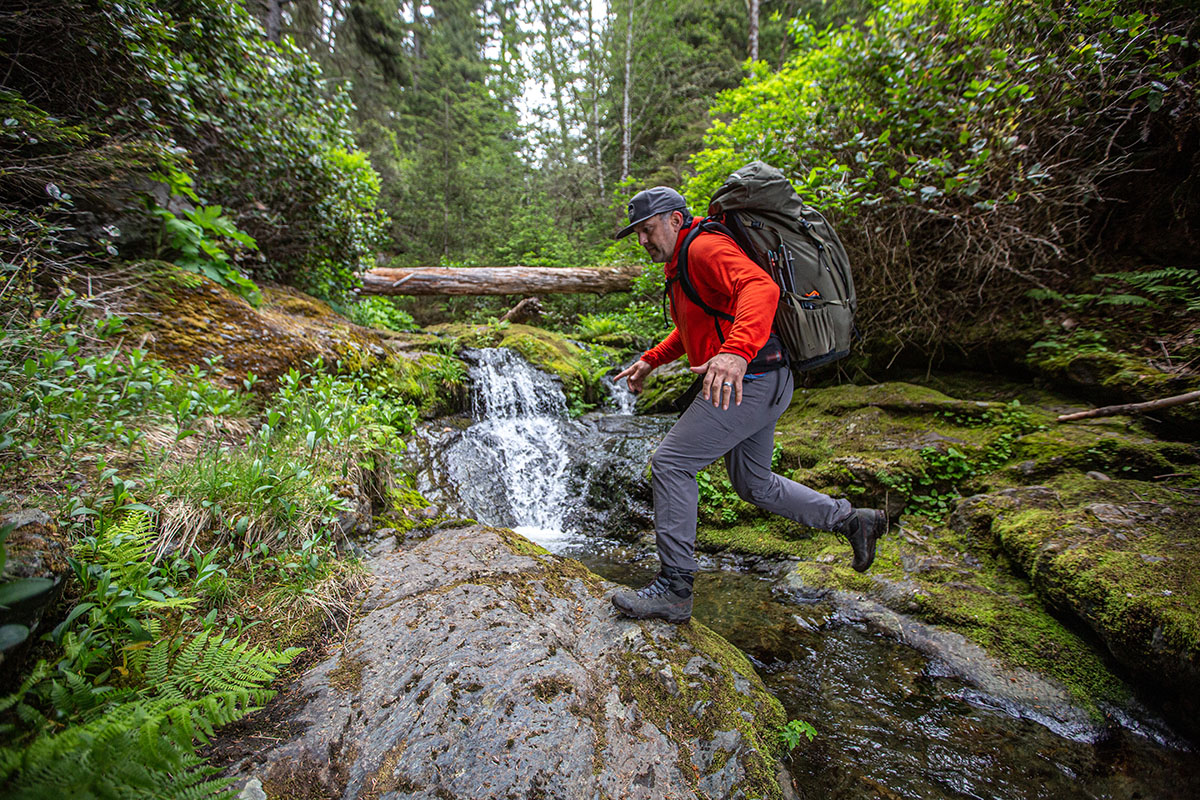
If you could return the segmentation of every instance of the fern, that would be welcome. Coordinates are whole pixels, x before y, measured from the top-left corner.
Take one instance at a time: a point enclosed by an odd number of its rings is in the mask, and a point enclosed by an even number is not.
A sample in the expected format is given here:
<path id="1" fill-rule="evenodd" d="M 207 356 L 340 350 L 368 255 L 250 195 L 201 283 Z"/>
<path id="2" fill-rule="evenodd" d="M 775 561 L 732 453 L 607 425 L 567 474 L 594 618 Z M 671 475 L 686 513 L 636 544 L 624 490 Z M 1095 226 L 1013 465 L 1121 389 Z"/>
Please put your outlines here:
<path id="1" fill-rule="evenodd" d="M 160 611 L 192 605 L 196 598 L 179 597 L 153 562 L 153 531 L 145 514 L 133 513 L 114 525 L 103 525 L 75 549 L 87 564 L 77 570 L 86 585 L 83 599 L 56 633 L 65 655 L 54 668 L 41 661 L 15 695 L 0 699 L 0 714 L 15 718 L 26 731 L 21 746 L 0 747 L 0 796 L 16 798 L 200 798 L 229 797 L 228 780 L 213 780 L 213 772 L 195 754 L 196 743 L 206 743 L 218 728 L 245 716 L 274 696 L 266 687 L 301 650 L 294 648 L 279 652 L 242 642 L 218 630 L 167 633 Z M 115 670 L 122 675 L 121 686 L 105 685 Z M 82 630 L 65 630 L 86 613 Z M 9 734 L 18 727 L 8 723 L 0 731 Z"/>
<path id="2" fill-rule="evenodd" d="M 170 702 L 163 700 L 123 703 L 89 724 L 73 726 L 55 734 L 39 737 L 22 750 L 0 748 L 0 789 L 6 798 L 33 800 L 56 796 L 75 798 L 200 798 L 233 797 L 226 789 L 230 779 L 211 779 L 216 769 L 203 765 L 190 741 L 152 735 L 177 712 Z"/>
<path id="3" fill-rule="evenodd" d="M 1139 295 L 1127 294 L 1114 294 L 1112 295 L 1100 295 L 1098 301 L 1098 305 L 1146 306 L 1156 305 L 1153 301 Z"/>
<path id="4" fill-rule="evenodd" d="M 1160 302 L 1180 302 L 1191 312 L 1200 311 L 1200 270 L 1183 267 L 1166 267 L 1158 269 L 1141 272 L 1123 272 L 1098 274 L 1093 277 L 1097 280 L 1109 280 L 1122 282 L 1141 292 L 1151 295 Z M 1145 305 L 1153 304 L 1153 301 L 1146 300 Z"/>

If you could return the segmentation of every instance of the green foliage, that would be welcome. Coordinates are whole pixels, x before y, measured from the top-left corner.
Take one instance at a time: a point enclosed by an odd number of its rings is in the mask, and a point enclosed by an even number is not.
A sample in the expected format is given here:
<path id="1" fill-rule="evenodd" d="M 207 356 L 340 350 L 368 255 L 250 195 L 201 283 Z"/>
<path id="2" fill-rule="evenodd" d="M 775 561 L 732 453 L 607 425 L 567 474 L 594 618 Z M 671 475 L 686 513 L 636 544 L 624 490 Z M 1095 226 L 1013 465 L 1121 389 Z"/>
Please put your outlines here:
<path id="1" fill-rule="evenodd" d="M 73 797 L 211 797 L 225 786 L 194 752 L 218 727 L 239 718 L 271 697 L 265 688 L 299 650 L 276 651 L 251 644 L 246 637 L 267 617 L 277 638 L 293 642 L 325 617 L 350 613 L 344 597 L 354 569 L 336 558 L 333 518 L 348 505 L 340 492 L 354 484 L 387 483 L 394 448 L 417 418 L 411 406 L 368 389 L 356 378 L 326 374 L 318 361 L 286 376 L 243 447 L 231 449 L 220 421 L 258 405 L 251 373 L 240 391 L 218 388 L 208 380 L 221 368 L 216 358 L 179 377 L 140 350 L 112 346 L 125 329 L 121 319 L 102 315 L 86 300 L 67 291 L 23 322 L 14 314 L 0 341 L 0 439 L 0 487 L 46 485 L 57 496 L 32 499 L 52 512 L 76 538 L 69 560 L 80 594 L 38 653 L 45 656 L 14 695 L 0 700 L 0 790 L 5 796 L 40 797 L 65 790 Z M 197 457 L 170 460 L 176 445 L 197 436 Z M 0 587 L 0 604 L 14 597 L 7 583 Z"/>
<path id="2" fill-rule="evenodd" d="M 1137 272 L 1100 273 L 1093 276 L 1093 280 L 1109 284 L 1098 293 L 1062 293 L 1040 288 L 1030 290 L 1027 295 L 1036 300 L 1051 300 L 1075 311 L 1092 306 L 1136 306 L 1168 311 L 1181 305 L 1187 313 L 1200 313 L 1200 269 L 1181 267 L 1165 267 Z"/>
<path id="3" fill-rule="evenodd" d="M 0 785 L 12 796 L 33 798 L 67 790 L 74 797 L 211 797 L 229 782 L 209 780 L 215 770 L 203 766 L 195 754 L 195 742 L 205 743 L 217 727 L 238 719 L 272 696 L 265 688 L 300 650 L 274 651 L 248 645 L 208 627 L 198 631 L 178 626 L 178 612 L 192 606 L 196 599 L 182 596 L 171 584 L 167 571 L 154 561 L 153 534 L 147 514 L 135 510 L 117 524 L 103 517 L 96 533 L 76 546 L 75 570 L 83 585 L 80 601 L 54 633 L 55 642 L 62 644 L 62 657 L 55 663 L 42 660 L 15 694 L 0 700 L 0 711 L 7 718 L 2 727 L 13 745 L 0 748 Z"/>
<path id="4" fill-rule="evenodd" d="M 945 448 L 926 447 L 918 451 L 923 463 L 923 469 L 919 474 L 879 472 L 876 476 L 883 485 L 905 497 L 907 510 L 940 519 L 954 510 L 962 496 L 961 487 L 973 478 L 993 473 L 1011 460 L 1016 443 L 1023 434 L 1042 429 L 1015 399 L 1002 408 L 990 407 L 981 412 L 953 411 L 939 412 L 938 416 L 954 424 L 966 427 L 984 427 L 995 431 L 996 435 L 984 446 L 971 453 L 952 445 Z"/>
<path id="5" fill-rule="evenodd" d="M 20 645 L 28 640 L 32 630 L 27 624 L 30 620 L 27 615 L 20 612 L 19 605 L 45 595 L 55 586 L 54 581 L 46 578 L 17 578 L 9 580 L 0 580 L 0 655 Z M 15 526 L 9 525 L 0 526 L 0 575 L 3 574 L 7 558 L 6 540 Z M 0 423 L 4 415 L 0 414 Z"/>
<path id="6" fill-rule="evenodd" d="M 417 330 L 418 328 L 410 313 L 397 306 L 395 299 L 389 297 L 369 296 L 364 297 L 337 309 L 353 322 L 362 326 L 401 332 Z"/>
<path id="7" fill-rule="evenodd" d="M 621 332 L 623 328 L 620 322 L 612 317 L 605 315 L 584 314 L 579 317 L 576 332 L 576 337 L 584 341 L 596 341 L 602 337 L 609 336 Z"/>
<path id="8" fill-rule="evenodd" d="M 110 159 L 109 170 L 131 187 L 150 173 L 184 172 L 194 180 L 194 197 L 224 208 L 237 228 L 246 232 L 261 247 L 261 260 L 242 264 L 258 277 L 291 280 L 323 296 L 340 296 L 356 283 L 354 273 L 370 265 L 385 220 L 375 208 L 379 179 L 354 144 L 349 94 L 325 85 L 318 66 L 290 43 L 270 43 L 241 4 L 218 0 L 140 0 L 94 3 L 73 0 L 65 5 L 34 3 L 26 14 L 13 20 L 18 34 L 40 42 L 36 59 L 25 53 L 9 55 L 8 86 L 26 103 L 67 122 L 70 130 L 89 132 L 91 150 L 122 148 L 122 157 Z M 88 186 L 88 173 L 59 164 L 61 191 L 80 192 Z M 48 61 L 60 67 L 49 72 L 40 68 Z M 35 155 L 26 141 L 23 154 Z"/>
<path id="9" fill-rule="evenodd" d="M 0 397 L 7 397 L 6 430 L 0 434 L 0 481 L 15 479 L 36 468 L 71 474 L 78 462 L 95 461 L 103 453 L 115 450 L 146 455 L 148 420 L 158 417 L 176 421 L 176 440 L 195 434 L 190 428 L 201 417 L 239 414 L 246 408 L 246 396 L 214 386 L 208 379 L 217 362 L 183 376 L 173 375 L 162 363 L 136 347 L 125 352 L 108 342 L 119 342 L 125 329 L 122 319 L 109 316 L 85 317 L 91 303 L 68 290 L 26 323 L 8 328 L 0 335 Z M 67 485 L 66 498 L 77 515 L 95 513 L 81 495 L 75 495 Z"/>
<path id="10" fill-rule="evenodd" d="M 241 447 L 214 449 L 197 460 L 166 468 L 158 474 L 149 489 L 175 505 L 182 530 L 169 526 L 168 537 L 187 533 L 182 521 L 196 516 L 208 520 L 208 527 L 245 558 L 263 545 L 311 548 L 316 541 L 332 539 L 332 522 L 349 507 L 335 489 L 356 470 L 359 457 L 394 448 L 401 437 L 412 430 L 416 417 L 413 407 L 369 390 L 359 379 L 325 374 L 320 363 L 313 363 L 307 376 L 294 369 L 282 378 L 280 392 L 265 410 L 262 424 Z"/>
<path id="11" fill-rule="evenodd" d="M 174 259 L 174 263 L 186 270 L 204 275 L 256 306 L 261 303 L 262 295 L 257 286 L 238 271 L 229 261 L 229 257 L 222 245 L 228 240 L 249 249 L 258 249 L 255 241 L 236 227 L 228 217 L 223 215 L 221 206 L 202 206 L 184 211 L 186 219 L 181 219 L 167 209 L 157 208 L 152 213 L 163 220 L 163 229 L 171 247 L 179 253 Z"/>
<path id="12" fill-rule="evenodd" d="M 705 518 L 717 523 L 729 525 L 736 523 L 747 507 L 733 488 L 722 466 L 700 471 L 697 475 L 697 481 L 699 493 L 699 511 Z"/>
<path id="13" fill-rule="evenodd" d="M 811 724 L 803 720 L 793 719 L 786 722 L 778 731 L 779 738 L 789 753 L 805 738 L 810 742 L 815 738 L 817 731 Z"/>
<path id="14" fill-rule="evenodd" d="M 778 73 L 756 64 L 745 84 L 718 97 L 704 150 L 690 160 L 698 174 L 686 185 L 686 197 L 700 208 L 729 172 L 756 157 L 783 169 L 806 200 L 832 214 L 859 270 L 856 282 L 868 308 L 874 298 L 883 322 L 902 340 L 912 335 L 938 336 L 937 328 L 994 291 L 1009 291 L 1017 280 L 1042 285 L 1062 276 L 1063 263 L 1084 269 L 1097 186 L 1125 175 L 1130 159 L 1174 146 L 1132 132 L 1192 126 L 1175 112 L 1195 93 L 1184 65 L 1195 59 L 1195 46 L 1165 23 L 1122 0 L 1039 0 L 964 2 L 953 0 L 879 2 L 862 23 L 820 30 L 799 19 L 793 24 L 798 47 Z M 1147 218 L 1146 225 L 1165 225 L 1170 213 Z"/>

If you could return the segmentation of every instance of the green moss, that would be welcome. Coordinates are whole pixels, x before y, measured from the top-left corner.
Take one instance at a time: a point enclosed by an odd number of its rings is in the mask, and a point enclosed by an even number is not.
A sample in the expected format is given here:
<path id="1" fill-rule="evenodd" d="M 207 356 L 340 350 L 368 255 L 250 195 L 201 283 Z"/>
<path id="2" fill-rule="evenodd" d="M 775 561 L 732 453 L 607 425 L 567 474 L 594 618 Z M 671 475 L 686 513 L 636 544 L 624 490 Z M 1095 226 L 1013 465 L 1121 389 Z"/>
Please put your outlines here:
<path id="1" fill-rule="evenodd" d="M 560 334 L 532 326 L 506 323 L 485 325 L 452 324 L 433 326 L 429 330 L 439 332 L 455 349 L 491 347 L 506 347 L 518 353 L 536 367 L 561 379 L 570 412 L 577 415 L 595 406 L 608 396 L 601 384 L 604 375 L 618 362 L 618 351 L 599 345 L 584 348 Z"/>
<path id="2" fill-rule="evenodd" d="M 438 527 L 446 527 L 446 519 L 439 517 L 427 517 L 422 512 L 430 505 L 428 500 L 415 490 L 404 486 L 390 486 L 386 492 L 388 508 L 385 512 L 374 517 L 375 528 L 390 528 L 405 534 L 414 530 L 423 529 L 431 530 Z"/>
<path id="3" fill-rule="evenodd" d="M 1003 548 L 1029 577 L 1040 597 L 1052 607 L 1076 614 L 1103 638 L 1115 658 L 1136 669 L 1187 670 L 1184 664 L 1200 665 L 1200 587 L 1194 578 L 1200 568 L 1200 513 L 1195 504 L 1182 505 L 1177 502 L 1137 516 L 1137 506 L 1092 505 L 1065 509 L 1032 509 L 995 522 L 994 529 Z"/>
<path id="4" fill-rule="evenodd" d="M 708 553 L 726 551 L 775 558 L 803 557 L 811 553 L 811 530 L 783 518 L 771 517 L 729 527 L 699 526 L 697 532 L 697 546 Z"/>
<path id="5" fill-rule="evenodd" d="M 696 375 L 688 371 L 669 371 L 665 372 L 656 370 L 647 377 L 644 390 L 636 399 L 635 411 L 642 414 L 675 412 L 674 403 L 683 396 L 696 379 Z"/>
<path id="6" fill-rule="evenodd" d="M 719 731 L 738 730 L 746 744 L 744 759 L 748 777 L 739 787 L 748 797 L 779 798 L 783 795 L 776 776 L 776 761 L 781 751 L 776 733 L 787 719 L 780 702 L 768 693 L 743 653 L 709 629 L 694 620 L 675 629 L 675 636 L 655 637 L 646 631 L 643 647 L 623 655 L 623 663 L 617 665 L 617 686 L 623 703 L 636 703 L 641 714 L 659 729 L 674 731 L 679 738 L 709 740 Z M 698 675 L 684 672 L 687 665 L 697 653 L 715 661 L 721 669 L 703 667 Z M 679 771 L 694 787 L 699 779 L 685 750 L 680 753 Z M 710 773 L 719 769 L 725 762 L 717 758 L 709 768 Z M 743 712 L 747 710 L 753 712 L 749 720 Z"/>
<path id="7" fill-rule="evenodd" d="M 424 417 L 429 418 L 451 414 L 465 409 L 467 400 L 466 382 L 467 366 L 458 359 L 438 353 L 418 352 L 416 353 L 392 354 L 360 368 L 367 372 L 369 386 L 412 405 Z"/>
<path id="8" fill-rule="evenodd" d="M 508 529 L 498 528 L 494 529 L 509 550 L 515 554 L 532 556 L 549 555 L 549 551 L 528 539 Z"/>

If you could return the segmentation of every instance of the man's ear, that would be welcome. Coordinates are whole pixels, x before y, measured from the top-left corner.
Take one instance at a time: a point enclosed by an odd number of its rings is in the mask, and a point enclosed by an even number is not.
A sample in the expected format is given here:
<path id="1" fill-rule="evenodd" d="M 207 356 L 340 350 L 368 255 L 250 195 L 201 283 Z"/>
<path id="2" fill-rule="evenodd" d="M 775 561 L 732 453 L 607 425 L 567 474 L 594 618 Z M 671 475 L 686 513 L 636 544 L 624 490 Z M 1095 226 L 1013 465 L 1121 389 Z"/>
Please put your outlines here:
<path id="1" fill-rule="evenodd" d="M 684 219 L 682 212 L 676 210 L 671 212 L 671 219 L 673 227 L 676 232 L 682 230 Z"/>

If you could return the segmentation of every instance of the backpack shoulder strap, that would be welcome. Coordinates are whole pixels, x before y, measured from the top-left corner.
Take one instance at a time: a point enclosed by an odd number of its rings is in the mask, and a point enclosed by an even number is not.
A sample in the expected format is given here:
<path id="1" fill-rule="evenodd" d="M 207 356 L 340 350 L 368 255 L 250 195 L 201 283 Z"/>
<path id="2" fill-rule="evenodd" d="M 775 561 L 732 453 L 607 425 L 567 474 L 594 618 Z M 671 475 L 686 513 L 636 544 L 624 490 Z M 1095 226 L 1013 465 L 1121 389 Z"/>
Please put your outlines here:
<path id="1" fill-rule="evenodd" d="M 711 316 L 730 322 L 734 322 L 734 316 L 714 309 L 701 298 L 690 280 L 688 273 L 688 249 L 693 240 L 702 232 L 722 233 L 733 238 L 732 234 L 726 226 L 710 218 L 702 221 L 686 236 L 681 246 L 677 260 L 677 278 L 684 293 L 690 300 Z M 720 335 L 722 342 L 724 337 Z M 720 330 L 718 325 L 718 334 Z"/>

